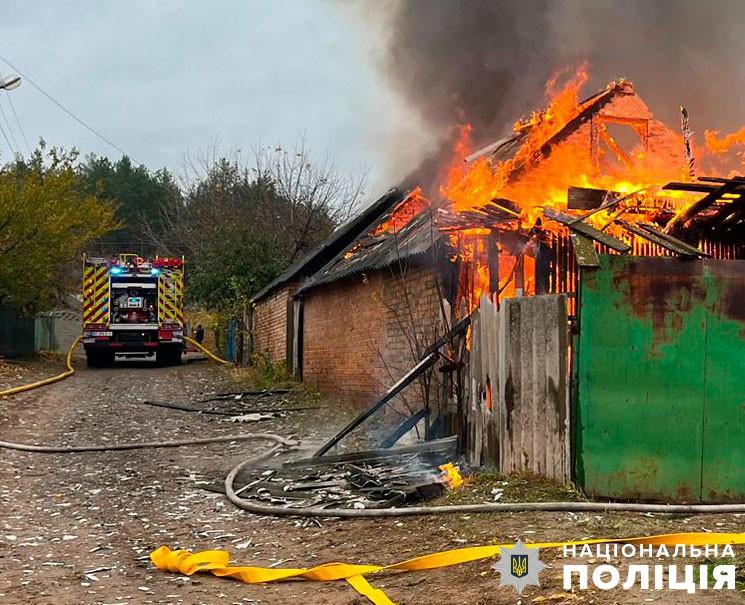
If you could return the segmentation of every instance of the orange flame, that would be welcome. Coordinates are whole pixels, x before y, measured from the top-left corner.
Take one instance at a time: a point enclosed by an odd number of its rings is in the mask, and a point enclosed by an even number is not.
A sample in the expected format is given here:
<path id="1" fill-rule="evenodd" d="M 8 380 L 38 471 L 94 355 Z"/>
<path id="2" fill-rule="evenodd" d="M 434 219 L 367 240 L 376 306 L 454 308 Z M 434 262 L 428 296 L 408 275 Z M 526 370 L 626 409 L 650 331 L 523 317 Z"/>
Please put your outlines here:
<path id="1" fill-rule="evenodd" d="M 646 189 L 653 198 L 659 186 L 670 180 L 682 179 L 686 177 L 682 137 L 653 120 L 646 107 L 634 94 L 631 84 L 622 79 L 610 83 L 605 91 L 583 102 L 579 100 L 580 90 L 587 80 L 587 69 L 583 66 L 558 90 L 556 77 L 547 84 L 548 105 L 545 110 L 532 113 L 529 118 L 517 122 L 514 127 L 514 145 L 519 145 L 517 152 L 510 158 L 501 161 L 482 156 L 469 165 L 463 162 L 469 151 L 470 128 L 464 128 L 454 154 L 455 158 L 440 192 L 451 202 L 453 210 L 460 211 L 482 207 L 495 198 L 507 198 L 521 205 L 523 225 L 531 225 L 542 215 L 541 208 L 549 206 L 564 210 L 567 205 L 567 191 L 570 186 L 597 188 L 626 193 Z M 626 109 L 628 114 L 647 112 L 635 120 L 609 114 L 591 125 L 583 113 L 605 94 L 617 111 Z M 632 139 L 625 150 L 613 135 L 612 128 L 626 128 Z M 679 195 L 681 205 L 690 203 L 692 197 Z M 594 151 L 591 135 L 599 140 Z M 651 127 L 656 128 L 655 137 L 648 136 Z M 575 130 L 565 128 L 568 124 L 575 124 Z M 634 132 L 638 141 L 633 142 Z"/>
<path id="2" fill-rule="evenodd" d="M 442 479 L 452 491 L 461 487 L 466 483 L 462 476 L 458 467 L 452 463 L 446 463 L 438 467 L 443 474 Z"/>
<path id="3" fill-rule="evenodd" d="M 722 137 L 719 136 L 719 131 L 705 130 L 705 140 L 707 149 L 711 152 L 717 154 L 727 153 L 733 146 L 745 144 L 745 125 L 737 131 Z"/>
<path id="4" fill-rule="evenodd" d="M 421 187 L 416 187 L 407 197 L 394 208 L 387 220 L 376 227 L 369 235 L 374 236 L 384 233 L 397 233 L 408 224 L 412 219 L 420 214 L 423 210 L 429 206 L 430 202 L 423 194 Z"/>

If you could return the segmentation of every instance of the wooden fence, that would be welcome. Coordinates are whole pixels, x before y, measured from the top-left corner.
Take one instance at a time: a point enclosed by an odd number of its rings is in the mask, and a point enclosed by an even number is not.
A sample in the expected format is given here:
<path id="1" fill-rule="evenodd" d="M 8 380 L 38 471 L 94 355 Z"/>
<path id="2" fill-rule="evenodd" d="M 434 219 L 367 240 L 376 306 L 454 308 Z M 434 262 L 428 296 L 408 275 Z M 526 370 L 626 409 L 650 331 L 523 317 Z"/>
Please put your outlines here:
<path id="1" fill-rule="evenodd" d="M 493 467 L 505 474 L 522 471 L 531 471 L 562 482 L 569 482 L 571 469 L 568 394 L 568 333 L 565 295 L 542 295 L 502 300 L 500 308 L 484 296 L 473 321 L 469 374 L 470 384 L 469 401 L 466 407 L 466 456 L 472 465 Z"/>

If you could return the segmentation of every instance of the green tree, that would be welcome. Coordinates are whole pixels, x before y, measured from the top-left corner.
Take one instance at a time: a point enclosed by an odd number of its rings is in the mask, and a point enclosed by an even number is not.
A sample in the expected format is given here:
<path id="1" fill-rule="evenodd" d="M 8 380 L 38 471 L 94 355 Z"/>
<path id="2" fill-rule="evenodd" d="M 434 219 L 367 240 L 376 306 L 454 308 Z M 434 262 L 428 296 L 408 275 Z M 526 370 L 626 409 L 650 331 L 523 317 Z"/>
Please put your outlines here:
<path id="1" fill-rule="evenodd" d="M 28 161 L 19 160 L 0 169 L 0 303 L 9 304 L 31 312 L 51 307 L 63 292 L 76 290 L 79 285 L 69 267 L 89 244 L 109 231 L 118 227 L 115 215 L 116 208 L 114 203 L 85 192 L 74 166 L 76 152 L 64 152 L 54 148 L 46 152 L 43 142 Z"/>
<path id="2" fill-rule="evenodd" d="M 163 238 L 167 237 L 162 218 L 174 210 L 177 205 L 181 203 L 181 193 L 171 173 L 165 168 L 155 171 L 151 171 L 143 165 L 135 166 L 126 155 L 114 163 L 107 157 L 91 155 L 80 166 L 78 170 L 87 192 L 105 198 L 114 200 L 117 204 L 117 219 L 122 224 L 120 228 L 108 234 L 97 242 L 96 248 L 99 253 L 111 255 L 123 252 L 132 252 L 147 256 L 158 252 L 153 246 L 153 239 L 142 235 L 145 224 Z"/>
<path id="3" fill-rule="evenodd" d="M 185 255 L 187 259 L 187 296 L 192 302 L 211 310 L 236 311 L 255 293 L 279 275 L 284 269 L 314 248 L 353 212 L 362 195 L 363 179 L 350 179 L 341 176 L 329 161 L 313 163 L 305 146 L 290 150 L 262 148 L 255 153 L 253 165 L 243 165 L 237 160 L 220 159 L 195 163 L 203 168 L 187 185 L 183 199 L 163 221 L 160 238 L 156 227 L 148 230 L 158 250 L 174 255 Z"/>

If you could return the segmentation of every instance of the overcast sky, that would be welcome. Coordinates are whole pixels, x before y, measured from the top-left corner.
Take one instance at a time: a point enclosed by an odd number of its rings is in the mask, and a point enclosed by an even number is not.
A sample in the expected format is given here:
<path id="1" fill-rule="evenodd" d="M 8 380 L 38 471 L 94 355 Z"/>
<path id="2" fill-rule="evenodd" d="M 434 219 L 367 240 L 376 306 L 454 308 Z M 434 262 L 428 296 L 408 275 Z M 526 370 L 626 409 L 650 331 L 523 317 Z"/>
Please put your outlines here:
<path id="1" fill-rule="evenodd" d="M 303 134 L 318 157 L 330 153 L 344 172 L 369 171 L 369 196 L 381 193 L 407 172 L 429 140 L 415 114 L 407 108 L 384 81 L 377 66 L 383 51 L 380 31 L 374 24 L 360 28 L 359 14 L 352 20 L 349 7 L 327 0 L 221 0 L 216 2 L 176 0 L 135 0 L 104 2 L 96 0 L 37 1 L 5 0 L 0 4 L 0 53 L 37 84 L 136 159 L 152 168 L 164 166 L 180 173 L 185 152 L 203 150 L 216 142 L 222 153 L 246 152 L 258 143 L 291 145 Z M 27 82 L 14 91 L 0 93 L 0 105 L 9 124 L 0 116 L 0 123 L 7 132 L 9 126 L 22 153 L 27 151 L 7 99 L 10 94 L 31 147 L 41 136 L 49 143 L 115 157 L 121 155 L 60 110 Z M 0 160 L 12 157 L 6 141 L 0 136 Z M 0 61 L 3 76 L 13 71 Z"/>

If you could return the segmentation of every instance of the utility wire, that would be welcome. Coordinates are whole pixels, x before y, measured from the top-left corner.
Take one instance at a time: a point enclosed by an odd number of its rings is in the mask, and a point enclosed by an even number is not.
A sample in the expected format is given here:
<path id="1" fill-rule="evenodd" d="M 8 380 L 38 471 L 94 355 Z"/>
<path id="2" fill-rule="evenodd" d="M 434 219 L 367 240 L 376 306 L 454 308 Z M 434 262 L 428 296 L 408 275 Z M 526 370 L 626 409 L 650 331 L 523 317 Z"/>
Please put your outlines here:
<path id="1" fill-rule="evenodd" d="M 13 130 L 1 103 L 0 104 L 0 116 L 5 125 L 10 138 L 12 141 L 14 146 L 13 149 L 14 156 L 18 157 L 20 155 L 20 148 L 13 132 Z"/>
<path id="2" fill-rule="evenodd" d="M 0 53 L 0 59 L 13 70 L 25 79 L 30 84 L 60 109 L 67 114 L 90 132 L 106 143 L 110 146 L 118 151 L 123 155 L 130 157 L 136 164 L 139 164 L 132 155 L 123 150 L 122 148 L 99 132 L 53 97 L 43 89 L 26 74 Z"/>
<path id="3" fill-rule="evenodd" d="M 16 122 L 20 131 L 23 140 L 26 148 L 30 156 L 33 153 L 24 129 L 22 124 L 17 113 L 15 106 L 10 95 L 6 95 L 6 98 L 10 106 Z"/>
<path id="4" fill-rule="evenodd" d="M 20 132 L 26 148 L 30 156 L 32 154 L 32 150 L 27 138 L 25 131 L 17 113 L 15 106 L 12 100 L 12 96 L 6 93 L 5 97 L 10 107 L 14 117 L 16 123 Z M 0 78 L 2 78 L 2 74 L 0 72 Z"/>
<path id="5" fill-rule="evenodd" d="M 11 152 L 11 154 L 15 154 L 15 152 L 6 133 L 4 128 L 3 128 L 1 122 L 0 124 L 0 132 L 2 135 L 8 147 Z"/>

